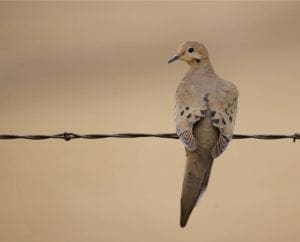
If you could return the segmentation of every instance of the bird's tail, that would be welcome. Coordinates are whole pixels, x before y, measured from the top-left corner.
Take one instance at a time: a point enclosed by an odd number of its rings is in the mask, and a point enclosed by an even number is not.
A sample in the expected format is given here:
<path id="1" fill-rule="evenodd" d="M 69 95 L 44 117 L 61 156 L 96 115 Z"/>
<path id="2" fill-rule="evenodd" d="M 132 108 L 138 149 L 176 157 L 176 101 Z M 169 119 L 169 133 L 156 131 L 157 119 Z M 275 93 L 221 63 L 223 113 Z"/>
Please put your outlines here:
<path id="1" fill-rule="evenodd" d="M 186 149 L 186 154 L 187 158 L 184 178 L 182 190 L 181 201 L 181 209 L 180 226 L 185 227 L 188 221 L 189 217 L 199 198 L 203 193 L 206 189 L 209 179 L 213 162 L 213 159 L 211 155 L 211 151 L 214 146 L 218 140 L 219 132 L 216 128 L 212 126 L 210 120 L 205 117 L 203 120 L 196 124 L 193 132 L 198 144 L 198 149 L 194 151 L 190 151 Z"/>

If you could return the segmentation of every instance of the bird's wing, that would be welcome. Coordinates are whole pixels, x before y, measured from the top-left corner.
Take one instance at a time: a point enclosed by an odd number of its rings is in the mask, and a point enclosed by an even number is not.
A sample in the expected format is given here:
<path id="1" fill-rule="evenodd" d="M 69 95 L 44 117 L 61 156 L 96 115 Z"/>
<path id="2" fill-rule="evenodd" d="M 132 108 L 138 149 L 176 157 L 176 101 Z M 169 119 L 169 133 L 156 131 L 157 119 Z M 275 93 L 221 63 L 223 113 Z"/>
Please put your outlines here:
<path id="1" fill-rule="evenodd" d="M 177 96 L 177 100 L 175 108 L 175 114 L 176 132 L 180 139 L 184 144 L 188 150 L 193 151 L 197 149 L 198 145 L 193 133 L 193 127 L 195 123 L 201 120 L 205 117 L 209 117 L 213 125 L 218 128 L 220 132 L 219 139 L 217 143 L 211 152 L 212 157 L 215 158 L 221 154 L 226 148 L 233 135 L 233 132 L 237 110 L 238 92 L 237 88 L 232 83 L 222 80 L 217 85 L 212 87 L 205 93 L 200 93 L 199 98 L 195 98 L 185 95 L 185 89 L 181 87 Z"/>
<path id="2" fill-rule="evenodd" d="M 198 100 L 200 99 L 195 99 L 191 96 L 187 95 L 184 88 L 179 87 L 176 94 L 175 116 L 176 132 L 180 139 L 188 150 L 193 151 L 197 149 L 197 142 L 193 134 L 193 128 L 194 124 L 202 119 L 206 116 L 206 106 L 205 102 Z"/>
<path id="3" fill-rule="evenodd" d="M 212 94 L 209 104 L 209 109 L 211 110 L 210 115 L 211 120 L 213 125 L 219 129 L 220 133 L 218 141 L 213 148 L 211 152 L 212 157 L 215 158 L 219 156 L 227 147 L 231 139 L 232 139 L 236 116 L 237 112 L 238 98 L 238 91 L 236 87 L 232 84 L 224 81 L 224 85 L 220 84 L 220 87 L 216 89 L 216 92 Z"/>
<path id="4" fill-rule="evenodd" d="M 204 117 L 206 117 L 201 113 L 201 109 L 195 107 L 190 110 L 192 111 L 186 110 L 182 110 L 184 108 L 179 109 L 183 111 L 180 111 L 176 116 L 176 132 L 180 139 L 184 144 L 188 150 L 192 151 L 197 149 L 197 142 L 193 134 L 193 127 L 195 123 L 199 121 Z"/>

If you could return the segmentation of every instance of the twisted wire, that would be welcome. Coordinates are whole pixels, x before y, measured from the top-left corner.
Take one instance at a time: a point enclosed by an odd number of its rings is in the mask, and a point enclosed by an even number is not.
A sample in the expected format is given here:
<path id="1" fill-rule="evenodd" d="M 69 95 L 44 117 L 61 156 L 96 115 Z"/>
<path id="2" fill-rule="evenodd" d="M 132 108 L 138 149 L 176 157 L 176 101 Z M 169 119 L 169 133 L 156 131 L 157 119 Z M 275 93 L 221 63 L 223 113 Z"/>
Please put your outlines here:
<path id="1" fill-rule="evenodd" d="M 24 135 L 4 134 L 0 134 L 0 140 L 13 140 L 17 139 L 36 140 L 57 139 L 61 139 L 67 141 L 74 139 L 94 139 L 115 138 L 131 138 L 152 137 L 159 138 L 174 139 L 178 139 L 177 134 L 173 133 L 159 133 L 155 134 L 143 133 L 128 133 L 106 134 L 79 134 L 71 132 L 65 132 L 61 133 L 52 135 Z M 288 139 L 292 139 L 294 143 L 296 140 L 300 139 L 300 133 L 295 133 L 290 135 L 274 134 L 259 134 L 255 135 L 239 134 L 234 134 L 232 139 L 258 139 L 267 140 Z"/>

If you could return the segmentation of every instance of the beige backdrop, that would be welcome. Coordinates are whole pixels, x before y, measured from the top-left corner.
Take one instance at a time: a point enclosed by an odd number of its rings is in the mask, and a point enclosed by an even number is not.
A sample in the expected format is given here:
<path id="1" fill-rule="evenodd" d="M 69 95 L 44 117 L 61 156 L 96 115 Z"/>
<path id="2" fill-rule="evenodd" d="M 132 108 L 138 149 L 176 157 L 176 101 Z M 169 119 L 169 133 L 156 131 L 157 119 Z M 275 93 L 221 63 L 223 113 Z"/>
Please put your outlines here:
<path id="1" fill-rule="evenodd" d="M 66 130 L 82 133 L 147 132 L 174 132 L 173 118 L 174 92 L 187 67 L 184 63 L 167 64 L 168 58 L 173 55 L 179 44 L 186 40 L 198 40 L 207 45 L 215 69 L 223 78 L 234 81 L 240 90 L 240 97 L 236 133 L 292 133 L 300 130 L 299 98 L 300 78 L 299 66 L 300 54 L 300 3 L 49 3 L 0 3 L 0 127 L 1 133 L 25 134 L 29 133 L 46 134 L 58 133 Z M 194 210 L 187 228 L 179 228 L 179 203 L 185 158 L 183 146 L 176 140 L 142 138 L 138 139 L 75 140 L 68 143 L 59 140 L 39 141 L 0 141 L 0 242 L 121 242 L 168 241 L 299 242 L 300 196 L 299 192 L 300 174 L 300 144 L 285 140 L 272 141 L 234 140 L 226 152 L 216 160 L 209 187 L 199 207 Z"/>

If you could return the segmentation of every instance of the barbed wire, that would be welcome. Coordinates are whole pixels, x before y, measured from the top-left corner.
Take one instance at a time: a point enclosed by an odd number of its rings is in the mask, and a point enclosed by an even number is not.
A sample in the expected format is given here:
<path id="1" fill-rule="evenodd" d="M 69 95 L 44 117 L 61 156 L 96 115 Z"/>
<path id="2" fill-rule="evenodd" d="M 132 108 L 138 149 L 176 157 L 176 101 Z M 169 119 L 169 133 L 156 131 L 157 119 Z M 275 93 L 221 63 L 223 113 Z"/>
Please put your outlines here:
<path id="1" fill-rule="evenodd" d="M 57 139 L 61 139 L 67 141 L 74 139 L 93 139 L 116 138 L 131 138 L 152 137 L 159 138 L 174 139 L 178 139 L 177 134 L 173 133 L 159 133 L 155 134 L 143 133 L 128 133 L 106 134 L 83 134 L 83 135 L 75 133 L 69 132 L 62 133 L 51 135 L 22 135 L 4 134 L 0 134 L 0 140 L 13 140 L 17 139 L 36 140 Z M 233 139 L 261 139 L 265 140 L 288 139 L 292 139 L 295 143 L 300 137 L 300 133 L 295 133 L 291 135 L 273 134 L 259 134 L 255 135 L 237 134 L 233 134 Z"/>

